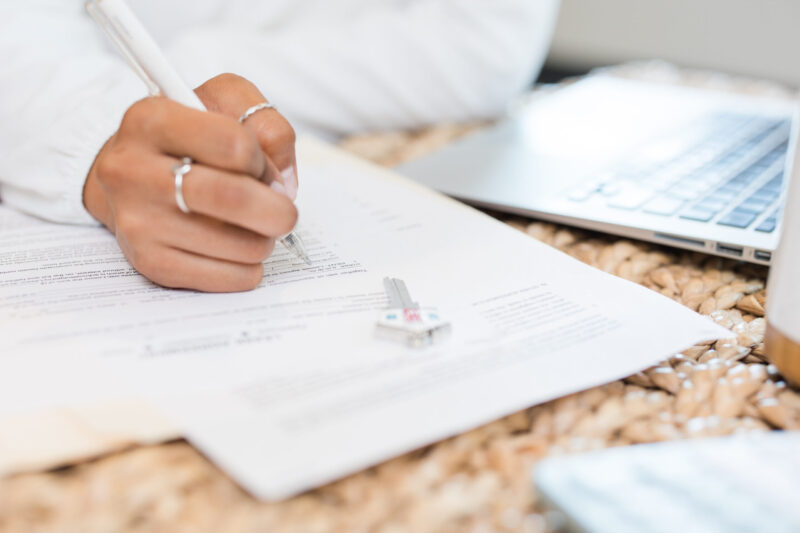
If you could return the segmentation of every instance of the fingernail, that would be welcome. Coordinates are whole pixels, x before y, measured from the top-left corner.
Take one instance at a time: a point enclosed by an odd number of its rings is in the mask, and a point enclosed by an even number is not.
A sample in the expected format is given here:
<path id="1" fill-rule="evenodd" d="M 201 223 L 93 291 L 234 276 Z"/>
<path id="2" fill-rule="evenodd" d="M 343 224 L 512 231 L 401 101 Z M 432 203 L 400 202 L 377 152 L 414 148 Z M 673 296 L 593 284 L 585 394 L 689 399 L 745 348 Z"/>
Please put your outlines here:
<path id="1" fill-rule="evenodd" d="M 288 196 L 289 196 L 286 189 L 282 183 L 276 180 L 270 183 L 270 188 L 276 192 L 283 195 Z"/>
<path id="2" fill-rule="evenodd" d="M 297 195 L 298 187 L 298 180 L 293 166 L 290 166 L 281 172 L 283 179 L 286 191 L 290 199 L 295 200 Z"/>

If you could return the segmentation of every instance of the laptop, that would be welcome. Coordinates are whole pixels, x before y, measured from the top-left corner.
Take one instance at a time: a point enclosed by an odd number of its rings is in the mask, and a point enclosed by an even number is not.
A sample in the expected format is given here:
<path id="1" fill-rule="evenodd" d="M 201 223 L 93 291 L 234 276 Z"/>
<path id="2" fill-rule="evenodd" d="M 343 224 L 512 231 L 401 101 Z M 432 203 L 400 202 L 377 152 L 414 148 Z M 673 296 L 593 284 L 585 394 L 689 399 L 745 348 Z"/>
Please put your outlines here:
<path id="1" fill-rule="evenodd" d="M 797 505 L 797 496 L 800 492 L 800 462 L 797 451 L 800 446 L 800 432 L 769 431 L 710 438 L 636 445 L 548 458 L 537 465 L 534 476 L 541 502 L 551 511 L 545 515 L 552 522 L 546 530 L 600 533 L 702 533 L 717 532 L 740 533 L 794 533 L 800 530 L 800 509 Z"/>
<path id="2" fill-rule="evenodd" d="M 400 166 L 397 170 L 414 180 L 473 205 L 760 264 L 769 264 L 779 239 L 781 208 L 788 179 L 790 161 L 796 150 L 797 102 L 625 79 L 599 74 L 533 100 L 493 127 L 472 134 L 438 151 Z"/>

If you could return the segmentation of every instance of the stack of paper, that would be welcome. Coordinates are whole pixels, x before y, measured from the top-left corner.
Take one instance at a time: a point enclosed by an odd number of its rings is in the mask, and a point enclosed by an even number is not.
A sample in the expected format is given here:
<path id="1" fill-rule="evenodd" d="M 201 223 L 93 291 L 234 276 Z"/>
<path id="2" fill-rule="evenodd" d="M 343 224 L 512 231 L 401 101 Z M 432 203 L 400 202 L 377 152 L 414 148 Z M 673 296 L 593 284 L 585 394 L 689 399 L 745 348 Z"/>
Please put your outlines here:
<path id="1" fill-rule="evenodd" d="M 171 418 L 185 436 L 257 497 L 271 499 L 284 498 L 410 450 L 552 398 L 629 375 L 699 341 L 727 336 L 729 332 L 657 293 L 588 267 L 470 208 L 314 141 L 302 140 L 298 147 L 301 177 L 300 230 L 314 263 L 307 267 L 282 249 L 266 262 L 263 285 L 250 293 L 213 295 L 157 288 L 132 270 L 103 229 L 55 227 L 5 210 L 0 217 L 0 317 L 3 328 L 1 374 L 15 374 L 14 353 L 25 353 L 28 361 L 41 359 L 43 371 L 55 345 L 93 347 L 80 365 L 106 380 L 122 383 L 121 391 L 148 399 Z M 387 276 L 402 278 L 420 304 L 434 306 L 453 324 L 451 339 L 419 351 L 376 337 L 377 313 L 388 305 L 381 280 Z M 70 377 L 83 393 L 55 384 L 64 403 L 114 397 L 113 391 L 101 390 L 81 373 Z M 36 392 L 38 385 L 27 376 L 25 386 Z M 32 403 L 36 394 L 18 393 Z"/>

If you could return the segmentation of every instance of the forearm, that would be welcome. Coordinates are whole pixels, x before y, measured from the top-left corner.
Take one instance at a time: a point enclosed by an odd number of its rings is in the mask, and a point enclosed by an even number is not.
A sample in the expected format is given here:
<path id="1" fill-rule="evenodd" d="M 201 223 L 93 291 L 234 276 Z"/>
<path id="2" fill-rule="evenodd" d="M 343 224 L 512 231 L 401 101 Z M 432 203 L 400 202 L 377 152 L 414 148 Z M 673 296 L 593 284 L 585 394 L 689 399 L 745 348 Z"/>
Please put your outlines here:
<path id="1" fill-rule="evenodd" d="M 253 80 L 297 127 L 330 136 L 369 130 L 418 127 L 435 122 L 467 120 L 492 116 L 531 81 L 544 58 L 555 15 L 556 0 L 417 0 L 405 2 L 367 0 L 316 5 L 310 14 L 294 13 L 270 24 L 256 20 L 244 24 L 234 12 L 221 22 L 206 21 L 205 27 L 189 24 L 165 46 L 175 65 L 194 86 L 221 72 L 235 72 Z M 144 93 L 144 87 L 115 52 L 106 46 L 104 37 L 85 14 L 80 2 L 30 0 L 0 7 L 0 54 L 9 60 L 0 72 L 0 195 L 7 204 L 56 222 L 93 223 L 82 202 L 83 183 L 100 148 L 116 129 L 125 110 Z"/>

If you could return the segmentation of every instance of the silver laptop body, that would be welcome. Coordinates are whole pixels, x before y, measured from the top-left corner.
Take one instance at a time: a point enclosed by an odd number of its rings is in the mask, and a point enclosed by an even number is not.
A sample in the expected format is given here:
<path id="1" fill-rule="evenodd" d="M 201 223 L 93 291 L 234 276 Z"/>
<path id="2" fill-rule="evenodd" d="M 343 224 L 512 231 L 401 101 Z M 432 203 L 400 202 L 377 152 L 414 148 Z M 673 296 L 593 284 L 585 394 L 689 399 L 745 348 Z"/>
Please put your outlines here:
<path id="1" fill-rule="evenodd" d="M 498 124 L 468 136 L 439 151 L 401 166 L 398 171 L 439 191 L 478 206 L 767 265 L 778 242 L 782 202 L 789 175 L 787 168 L 798 144 L 791 124 L 798 105 L 793 101 L 642 82 L 601 75 L 591 77 L 529 103 Z"/>

